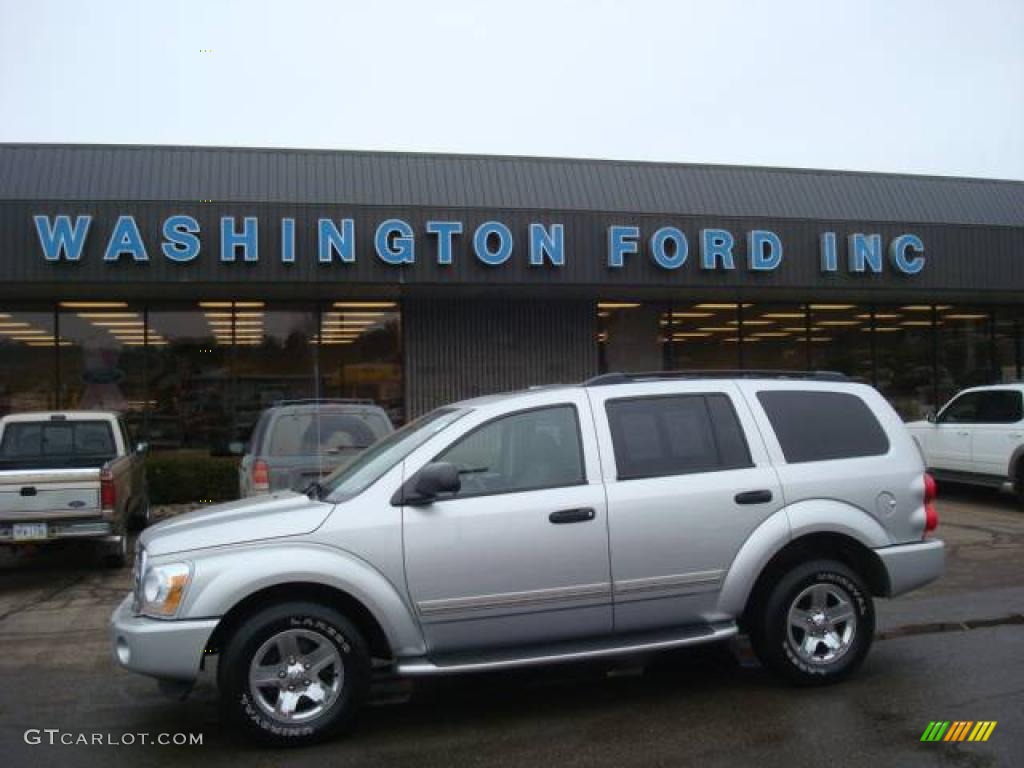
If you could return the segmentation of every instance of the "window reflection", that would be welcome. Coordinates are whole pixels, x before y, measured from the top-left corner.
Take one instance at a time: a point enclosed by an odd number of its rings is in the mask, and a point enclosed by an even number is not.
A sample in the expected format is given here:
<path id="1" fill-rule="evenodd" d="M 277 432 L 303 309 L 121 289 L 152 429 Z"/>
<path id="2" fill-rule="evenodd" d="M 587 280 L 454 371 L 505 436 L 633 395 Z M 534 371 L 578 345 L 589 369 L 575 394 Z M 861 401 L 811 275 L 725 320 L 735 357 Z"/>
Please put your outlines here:
<path id="1" fill-rule="evenodd" d="M 145 358 L 147 341 L 144 312 L 123 302 L 69 302 L 60 304 L 59 325 L 63 345 L 60 354 L 60 407 L 83 410 L 109 410 L 124 413 L 133 433 L 141 428 L 145 409 L 144 392 Z M 158 334 L 152 334 L 151 344 L 156 345 L 165 342 Z"/>
<path id="2" fill-rule="evenodd" d="M 962 388 L 990 383 L 998 378 L 993 359 L 993 334 L 991 314 L 986 308 L 959 305 L 936 307 L 936 326 L 938 337 L 937 383 L 939 402 L 944 402 Z"/>
<path id="3" fill-rule="evenodd" d="M 55 369 L 57 346 L 60 342 L 55 337 L 55 319 L 53 311 L 22 311 L 9 307 L 0 307 L 0 414 L 22 411 L 51 409 L 55 407 Z"/>
<path id="4" fill-rule="evenodd" d="M 738 337 L 738 305 L 733 303 L 699 302 L 695 303 L 675 303 L 663 314 L 661 324 L 668 329 L 668 342 L 670 346 L 670 367 L 676 370 L 699 369 L 735 369 L 740 367 Z"/>
<path id="5" fill-rule="evenodd" d="M 230 393 L 231 307 L 202 308 L 198 307 L 152 308 L 148 313 L 150 332 L 162 341 L 149 350 L 149 391 L 150 408 L 146 418 L 146 438 L 154 450 L 196 449 L 205 451 L 214 446 L 222 451 L 230 435 L 232 406 Z M 207 316 L 213 311 L 226 314 L 226 318 Z M 218 323 L 225 318 L 228 322 L 227 327 Z"/>
<path id="6" fill-rule="evenodd" d="M 999 381 L 1012 381 L 1022 379 L 1023 348 L 1021 344 L 1021 311 L 1016 307 L 998 307 L 995 312 L 994 328 L 993 367 Z"/>
<path id="7" fill-rule="evenodd" d="M 921 419 L 936 406 L 934 380 L 934 341 L 930 305 L 911 304 L 893 306 L 879 305 L 874 308 L 874 328 L 875 384 L 902 417 L 909 420 Z"/>
<path id="8" fill-rule="evenodd" d="M 261 302 L 235 302 L 233 309 L 233 338 L 234 376 L 232 397 L 234 407 L 230 441 L 248 441 L 261 411 L 279 401 L 309 399 L 318 396 L 314 360 L 314 349 L 310 343 L 316 333 L 316 314 L 313 306 L 266 306 Z M 218 336 L 219 343 L 231 343 L 222 331 Z M 211 311 L 207 309 L 206 315 L 210 323 Z"/>
<path id="9" fill-rule="evenodd" d="M 742 334 L 742 366 L 747 369 L 794 370 L 807 370 L 809 362 L 808 351 L 806 347 L 806 317 L 804 304 L 744 304 L 741 312 Z M 818 343 L 813 335 L 810 341 Z"/>
<path id="10" fill-rule="evenodd" d="M 874 375 L 872 359 L 872 318 L 870 306 L 845 303 L 812 303 L 807 306 L 810 314 L 810 367 L 815 370 L 838 371 L 866 383 L 871 383 Z"/>
<path id="11" fill-rule="evenodd" d="M 609 300 L 598 302 L 598 325 L 599 365 L 601 372 L 634 372 L 659 371 L 667 368 L 666 329 L 659 324 L 666 309 L 665 305 Z"/>
<path id="12" fill-rule="evenodd" d="M 374 301 L 338 301 L 322 309 L 319 332 L 310 341 L 318 352 L 324 396 L 332 398 L 359 398 L 371 400 L 385 409 L 395 424 L 405 423 L 401 354 L 401 318 L 396 302 Z"/>

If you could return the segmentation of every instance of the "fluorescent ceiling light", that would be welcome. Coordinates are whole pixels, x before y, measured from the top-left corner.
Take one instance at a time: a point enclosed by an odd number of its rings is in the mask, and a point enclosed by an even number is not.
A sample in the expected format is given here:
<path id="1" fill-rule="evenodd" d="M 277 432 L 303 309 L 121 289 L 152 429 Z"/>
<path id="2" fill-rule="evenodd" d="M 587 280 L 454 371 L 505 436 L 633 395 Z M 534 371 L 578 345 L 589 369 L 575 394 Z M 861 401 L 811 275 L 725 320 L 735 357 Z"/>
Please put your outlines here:
<path id="1" fill-rule="evenodd" d="M 601 302 L 597 305 L 599 309 L 607 310 L 610 309 L 629 309 L 641 307 L 641 303 L 614 302 Z"/>
<path id="2" fill-rule="evenodd" d="M 370 301 L 364 302 L 334 302 L 333 307 L 336 308 L 374 309 L 388 309 L 397 307 L 396 302 L 374 302 Z"/>
<path id="3" fill-rule="evenodd" d="M 694 309 L 736 309 L 739 305 L 736 303 L 703 303 L 695 305 Z M 745 308 L 752 306 L 749 302 L 742 305 Z"/>
<path id="4" fill-rule="evenodd" d="M 99 302 L 77 301 L 62 301 L 59 306 L 66 308 L 79 309 L 86 309 L 127 308 L 127 302 Z"/>

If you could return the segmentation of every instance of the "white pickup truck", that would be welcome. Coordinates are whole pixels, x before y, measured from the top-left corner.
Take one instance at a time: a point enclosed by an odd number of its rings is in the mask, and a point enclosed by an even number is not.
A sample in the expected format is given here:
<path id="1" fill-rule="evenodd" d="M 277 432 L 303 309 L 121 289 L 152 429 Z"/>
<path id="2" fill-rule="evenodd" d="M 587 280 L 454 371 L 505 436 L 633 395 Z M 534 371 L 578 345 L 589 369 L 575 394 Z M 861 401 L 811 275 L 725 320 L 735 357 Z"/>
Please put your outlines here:
<path id="1" fill-rule="evenodd" d="M 73 539 L 96 540 L 107 564 L 118 568 L 127 562 L 127 529 L 144 527 L 148 521 L 149 507 L 144 461 L 145 443 L 132 447 L 123 417 L 111 412 L 80 411 L 10 414 L 0 419 L 0 542 L 15 545 Z"/>
<path id="2" fill-rule="evenodd" d="M 907 427 L 922 451 L 927 467 L 937 479 L 998 488 L 1011 487 L 1020 498 L 1024 498 L 1024 382 L 971 388 L 958 393 L 935 415 L 930 415 L 927 420 L 908 423 Z"/>

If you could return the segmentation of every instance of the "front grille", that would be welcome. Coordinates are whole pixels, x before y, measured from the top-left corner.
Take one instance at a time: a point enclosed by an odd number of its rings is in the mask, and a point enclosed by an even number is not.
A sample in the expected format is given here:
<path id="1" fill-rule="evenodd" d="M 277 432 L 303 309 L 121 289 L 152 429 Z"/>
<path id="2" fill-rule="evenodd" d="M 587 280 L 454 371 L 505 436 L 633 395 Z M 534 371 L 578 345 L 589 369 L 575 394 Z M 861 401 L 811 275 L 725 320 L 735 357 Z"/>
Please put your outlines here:
<path id="1" fill-rule="evenodd" d="M 137 544 L 136 545 L 132 576 L 133 588 L 132 610 L 136 615 L 141 613 L 143 580 L 145 572 L 147 558 L 145 549 L 141 545 Z"/>

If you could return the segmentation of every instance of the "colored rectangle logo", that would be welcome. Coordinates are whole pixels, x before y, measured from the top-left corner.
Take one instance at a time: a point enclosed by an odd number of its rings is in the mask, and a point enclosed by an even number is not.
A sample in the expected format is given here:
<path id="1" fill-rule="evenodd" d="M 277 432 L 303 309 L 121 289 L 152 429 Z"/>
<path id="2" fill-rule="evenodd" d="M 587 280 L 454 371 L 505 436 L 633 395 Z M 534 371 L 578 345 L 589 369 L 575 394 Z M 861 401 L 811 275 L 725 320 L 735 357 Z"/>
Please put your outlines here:
<path id="1" fill-rule="evenodd" d="M 920 741 L 925 742 L 936 742 L 940 741 L 951 742 L 987 742 L 997 725 L 997 721 L 930 721 L 921 736 Z"/>

